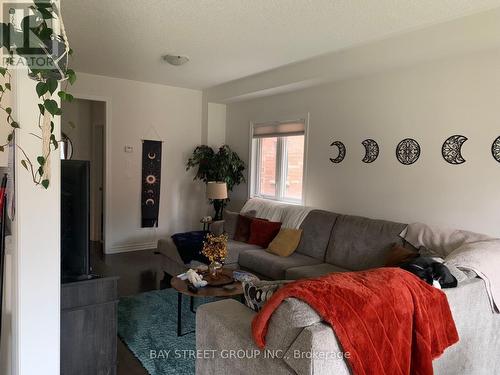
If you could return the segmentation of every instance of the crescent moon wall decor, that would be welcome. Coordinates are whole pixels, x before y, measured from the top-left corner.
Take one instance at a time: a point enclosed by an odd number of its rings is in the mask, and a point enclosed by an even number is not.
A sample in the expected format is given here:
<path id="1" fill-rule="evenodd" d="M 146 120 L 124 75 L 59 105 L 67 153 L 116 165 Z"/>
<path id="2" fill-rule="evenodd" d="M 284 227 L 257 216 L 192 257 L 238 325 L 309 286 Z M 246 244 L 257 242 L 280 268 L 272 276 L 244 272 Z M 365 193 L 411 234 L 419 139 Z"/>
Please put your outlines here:
<path id="1" fill-rule="evenodd" d="M 365 155 L 363 159 L 361 160 L 365 163 L 371 163 L 375 161 L 378 157 L 380 151 L 378 143 L 372 139 L 367 139 L 362 142 L 362 144 L 365 148 Z"/>
<path id="2" fill-rule="evenodd" d="M 415 140 L 411 138 L 406 138 L 401 141 L 397 146 L 396 151 L 396 156 L 399 162 L 404 165 L 410 165 L 416 162 L 419 158 L 421 153 L 421 149 L 419 143 Z"/>
<path id="3" fill-rule="evenodd" d="M 442 155 L 445 161 L 453 165 L 457 165 L 465 163 L 466 161 L 462 155 L 462 147 L 465 142 L 469 139 L 462 135 L 453 135 L 446 139 L 442 146 Z"/>
<path id="4" fill-rule="evenodd" d="M 143 228 L 148 227 L 158 227 L 159 206 L 160 198 L 160 193 L 162 142 L 161 141 L 143 140 L 142 163 L 142 179 L 141 210 L 142 216 L 141 225 Z"/>
<path id="5" fill-rule="evenodd" d="M 496 161 L 500 163 L 500 136 L 496 138 L 492 145 L 492 153 L 493 157 Z"/>
<path id="6" fill-rule="evenodd" d="M 334 147 L 334 146 L 338 148 L 338 154 L 336 158 L 330 158 L 330 161 L 333 163 L 341 163 L 344 159 L 346 155 L 346 148 L 344 144 L 342 142 L 338 141 L 335 141 L 331 143 L 330 147 Z"/>

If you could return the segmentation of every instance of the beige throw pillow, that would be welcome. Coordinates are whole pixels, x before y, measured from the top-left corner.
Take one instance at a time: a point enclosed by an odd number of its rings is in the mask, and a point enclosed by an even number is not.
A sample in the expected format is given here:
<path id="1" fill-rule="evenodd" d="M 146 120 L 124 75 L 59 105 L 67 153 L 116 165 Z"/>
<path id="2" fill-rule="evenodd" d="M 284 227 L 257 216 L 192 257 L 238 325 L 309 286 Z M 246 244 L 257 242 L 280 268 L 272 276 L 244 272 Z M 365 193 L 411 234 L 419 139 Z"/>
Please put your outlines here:
<path id="1" fill-rule="evenodd" d="M 279 256 L 286 257 L 291 255 L 295 251 L 299 244 L 301 237 L 302 233 L 302 229 L 298 229 L 282 228 L 277 235 L 269 245 L 267 250 L 271 253 Z"/>

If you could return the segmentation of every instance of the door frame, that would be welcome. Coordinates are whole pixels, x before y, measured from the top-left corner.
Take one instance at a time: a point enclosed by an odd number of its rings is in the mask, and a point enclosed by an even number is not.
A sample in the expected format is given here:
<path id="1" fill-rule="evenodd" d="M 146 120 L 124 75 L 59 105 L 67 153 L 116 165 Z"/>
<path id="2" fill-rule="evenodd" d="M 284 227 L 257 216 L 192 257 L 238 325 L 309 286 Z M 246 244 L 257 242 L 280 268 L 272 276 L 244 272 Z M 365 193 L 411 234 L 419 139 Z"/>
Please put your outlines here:
<path id="1" fill-rule="evenodd" d="M 103 177 L 103 198 L 104 202 L 103 207 L 103 215 L 104 219 L 102 224 L 104 229 L 102 231 L 103 235 L 103 253 L 107 255 L 108 251 L 107 250 L 109 242 L 110 214 L 110 201 L 108 193 L 112 191 L 111 188 L 111 123 L 112 115 L 111 111 L 112 105 L 112 101 L 110 97 L 84 94 L 83 93 L 73 92 L 72 94 L 75 99 L 103 102 L 105 106 L 105 118 L 104 129 L 105 139 L 103 143 L 105 149 L 103 154 L 105 159 L 103 166 L 104 170 Z"/>

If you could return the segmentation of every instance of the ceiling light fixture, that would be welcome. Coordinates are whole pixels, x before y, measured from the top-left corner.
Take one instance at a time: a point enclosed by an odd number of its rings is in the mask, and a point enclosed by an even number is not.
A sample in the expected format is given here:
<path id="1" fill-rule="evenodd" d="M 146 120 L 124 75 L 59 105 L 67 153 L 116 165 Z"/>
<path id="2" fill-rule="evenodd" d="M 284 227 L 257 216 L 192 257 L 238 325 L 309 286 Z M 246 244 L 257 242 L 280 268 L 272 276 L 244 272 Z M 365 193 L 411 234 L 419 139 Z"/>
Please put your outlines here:
<path id="1" fill-rule="evenodd" d="M 187 56 L 175 55 L 168 54 L 163 56 L 162 55 L 162 59 L 168 63 L 175 66 L 179 66 L 189 62 L 189 58 Z"/>

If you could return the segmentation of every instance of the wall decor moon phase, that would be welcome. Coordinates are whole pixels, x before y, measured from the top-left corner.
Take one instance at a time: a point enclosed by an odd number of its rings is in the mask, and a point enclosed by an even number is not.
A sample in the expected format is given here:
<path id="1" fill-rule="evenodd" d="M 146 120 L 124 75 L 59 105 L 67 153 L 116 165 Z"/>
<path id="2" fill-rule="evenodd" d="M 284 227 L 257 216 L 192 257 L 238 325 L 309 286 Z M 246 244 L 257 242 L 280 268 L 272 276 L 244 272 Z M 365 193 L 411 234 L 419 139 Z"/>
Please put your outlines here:
<path id="1" fill-rule="evenodd" d="M 341 163 L 344 159 L 346 155 L 346 148 L 344 144 L 342 142 L 338 141 L 335 141 L 331 143 L 330 147 L 332 147 L 334 146 L 338 148 L 338 156 L 335 158 L 330 158 L 330 161 L 333 163 Z"/>
<path id="2" fill-rule="evenodd" d="M 153 140 L 144 140 L 142 145 L 143 149 L 142 160 L 142 177 L 141 200 L 141 215 L 142 213 L 141 227 L 158 227 L 161 180 L 161 166 L 162 142 Z"/>
<path id="3" fill-rule="evenodd" d="M 365 148 L 365 155 L 363 159 L 361 160 L 365 163 L 371 163 L 375 161 L 378 158 L 380 149 L 378 144 L 375 140 L 371 139 L 367 139 L 362 142 L 362 144 Z"/>
<path id="4" fill-rule="evenodd" d="M 495 160 L 500 163 L 500 136 L 496 138 L 492 145 L 492 154 Z"/>
<path id="5" fill-rule="evenodd" d="M 416 162 L 419 158 L 421 153 L 421 149 L 419 143 L 415 140 L 410 138 L 406 138 L 401 141 L 397 146 L 396 151 L 396 156 L 399 162 L 404 165 L 410 165 Z"/>
<path id="6" fill-rule="evenodd" d="M 462 155 L 462 147 L 464 143 L 469 139 L 462 135 L 453 135 L 446 139 L 442 146 L 442 155 L 445 161 L 451 164 L 456 165 L 462 164 L 466 162 L 466 161 Z"/>

